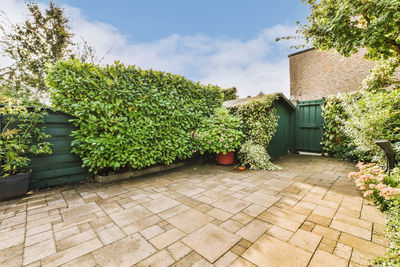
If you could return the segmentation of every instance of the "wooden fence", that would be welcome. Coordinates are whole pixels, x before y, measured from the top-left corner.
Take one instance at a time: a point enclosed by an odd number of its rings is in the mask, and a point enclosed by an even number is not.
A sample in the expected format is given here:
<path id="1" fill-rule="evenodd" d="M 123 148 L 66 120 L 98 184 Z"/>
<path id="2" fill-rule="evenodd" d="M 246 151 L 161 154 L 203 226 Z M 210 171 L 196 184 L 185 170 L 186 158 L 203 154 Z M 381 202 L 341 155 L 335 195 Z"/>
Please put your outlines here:
<path id="1" fill-rule="evenodd" d="M 73 124 L 69 121 L 72 117 L 64 113 L 51 110 L 48 110 L 44 119 L 45 123 L 45 132 L 52 136 L 48 140 L 52 145 L 52 149 L 53 153 L 50 155 L 35 155 L 31 156 L 30 168 L 32 169 L 32 174 L 30 184 L 30 189 L 34 189 L 52 186 L 81 181 L 85 181 L 91 178 L 92 174 L 85 168 L 81 167 L 82 161 L 75 155 L 71 153 L 71 145 L 72 137 L 70 137 L 70 133 L 74 128 Z M 1 120 L 0 119 L 1 125 L 0 129 L 4 127 L 5 121 Z"/>

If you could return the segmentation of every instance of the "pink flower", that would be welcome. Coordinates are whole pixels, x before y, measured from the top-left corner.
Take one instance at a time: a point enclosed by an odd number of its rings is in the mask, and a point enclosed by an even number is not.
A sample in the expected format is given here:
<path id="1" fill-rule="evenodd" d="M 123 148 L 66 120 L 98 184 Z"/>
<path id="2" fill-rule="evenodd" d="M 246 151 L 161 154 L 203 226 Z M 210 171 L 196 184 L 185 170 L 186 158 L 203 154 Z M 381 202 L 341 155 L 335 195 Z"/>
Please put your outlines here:
<path id="1" fill-rule="evenodd" d="M 376 178 L 376 180 L 381 182 L 382 181 L 388 176 L 384 174 L 379 174 Z"/>
<path id="2" fill-rule="evenodd" d="M 367 185 L 361 185 L 360 188 L 362 190 L 366 190 L 367 189 Z"/>
<path id="3" fill-rule="evenodd" d="M 381 183 L 378 184 L 378 186 L 377 184 L 375 188 L 379 190 L 383 190 L 383 189 L 387 188 L 387 186 Z"/>
<path id="4" fill-rule="evenodd" d="M 347 177 L 351 179 L 356 177 L 358 173 L 359 172 L 351 172 L 347 175 L 349 176 Z"/>
<path id="5" fill-rule="evenodd" d="M 358 168 L 360 168 L 364 166 L 364 163 L 363 162 L 359 162 L 356 166 Z"/>
<path id="6" fill-rule="evenodd" d="M 374 191 L 372 190 L 368 190 L 364 192 L 363 195 L 364 197 L 368 197 L 369 195 L 373 194 Z"/>

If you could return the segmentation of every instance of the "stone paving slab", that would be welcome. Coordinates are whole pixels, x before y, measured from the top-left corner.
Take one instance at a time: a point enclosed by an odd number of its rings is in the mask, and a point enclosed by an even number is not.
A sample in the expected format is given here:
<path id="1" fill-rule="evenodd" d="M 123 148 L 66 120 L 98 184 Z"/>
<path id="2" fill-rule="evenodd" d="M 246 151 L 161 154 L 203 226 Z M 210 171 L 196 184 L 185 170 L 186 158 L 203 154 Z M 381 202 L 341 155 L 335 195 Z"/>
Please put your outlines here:
<path id="1" fill-rule="evenodd" d="M 379 210 L 362 198 L 361 193 L 347 177 L 347 172 L 355 170 L 354 164 L 323 157 L 299 155 L 286 155 L 275 162 L 284 168 L 278 171 L 239 171 L 230 166 L 219 166 L 212 164 L 198 164 L 155 175 L 108 184 L 89 183 L 37 191 L 24 198 L 0 202 L 0 266 L 197 266 L 366 266 L 369 259 L 384 255 L 388 242 L 384 235 L 384 216 Z"/>

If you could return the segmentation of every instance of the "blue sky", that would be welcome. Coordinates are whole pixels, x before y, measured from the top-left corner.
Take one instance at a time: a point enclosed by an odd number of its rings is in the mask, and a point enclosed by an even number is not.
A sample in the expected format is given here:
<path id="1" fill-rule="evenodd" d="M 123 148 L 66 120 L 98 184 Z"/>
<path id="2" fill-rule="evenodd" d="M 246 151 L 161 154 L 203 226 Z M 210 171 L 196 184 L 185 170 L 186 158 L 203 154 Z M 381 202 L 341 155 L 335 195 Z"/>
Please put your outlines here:
<path id="1" fill-rule="evenodd" d="M 71 30 L 75 34 L 74 41 L 78 43 L 84 39 L 96 49 L 100 64 L 111 64 L 116 60 L 145 69 L 151 68 L 183 75 L 191 79 L 205 83 L 217 84 L 223 88 L 236 86 L 241 97 L 255 95 L 261 91 L 265 93 L 282 92 L 289 97 L 289 67 L 287 55 L 295 51 L 289 49 L 293 41 L 276 43 L 275 38 L 279 36 L 292 35 L 296 29 L 296 21 L 304 22 L 309 12 L 307 7 L 298 0 L 247 0 L 213 0 L 192 1 L 188 0 L 149 0 L 143 1 L 111 0 L 57 0 L 63 6 L 70 19 Z M 23 0 L 1 0 L 0 10 L 4 11 L 12 21 L 19 22 L 26 19 L 27 10 Z M 39 0 L 43 9 L 48 5 L 48 0 Z M 0 58 L 0 66 L 8 63 L 7 59 Z"/>
<path id="2" fill-rule="evenodd" d="M 80 8 L 89 20 L 107 22 L 119 29 L 122 33 L 130 36 L 132 42 L 144 42 L 153 41 L 177 33 L 183 35 L 203 34 L 212 37 L 226 36 L 237 39 L 246 40 L 250 39 L 257 35 L 261 30 L 278 24 L 293 25 L 298 21 L 303 21 L 308 14 L 308 8 L 298 0 L 203 0 L 199 1 L 189 0 L 152 0 L 140 1 L 116 0 L 112 1 L 99 0 L 95 1 L 83 0 L 60 0 L 58 2 Z"/>

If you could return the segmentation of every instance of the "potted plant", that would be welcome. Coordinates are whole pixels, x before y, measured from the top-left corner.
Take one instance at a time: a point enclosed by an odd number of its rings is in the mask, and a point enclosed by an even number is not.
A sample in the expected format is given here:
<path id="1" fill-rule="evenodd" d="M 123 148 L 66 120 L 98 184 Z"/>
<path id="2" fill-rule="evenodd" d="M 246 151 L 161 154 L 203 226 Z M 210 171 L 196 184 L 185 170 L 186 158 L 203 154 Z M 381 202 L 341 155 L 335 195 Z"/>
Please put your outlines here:
<path id="1" fill-rule="evenodd" d="M 29 181 L 31 172 L 28 168 L 30 161 L 28 154 L 52 154 L 50 143 L 43 139 L 51 137 L 45 133 L 40 125 L 43 121 L 44 112 L 39 110 L 30 111 L 16 100 L 0 95 L 0 123 L 1 125 L 0 140 L 0 200 L 19 196 L 25 194 L 29 188 Z"/>
<path id="2" fill-rule="evenodd" d="M 222 108 L 218 108 L 212 116 L 202 121 L 199 128 L 194 132 L 194 136 L 197 142 L 199 151 L 202 153 L 208 152 L 217 154 L 216 159 L 218 164 L 225 165 L 231 165 L 234 161 L 234 152 L 236 148 L 240 146 L 241 142 L 244 137 L 242 130 L 241 120 L 237 117 L 229 113 L 228 109 Z"/>

